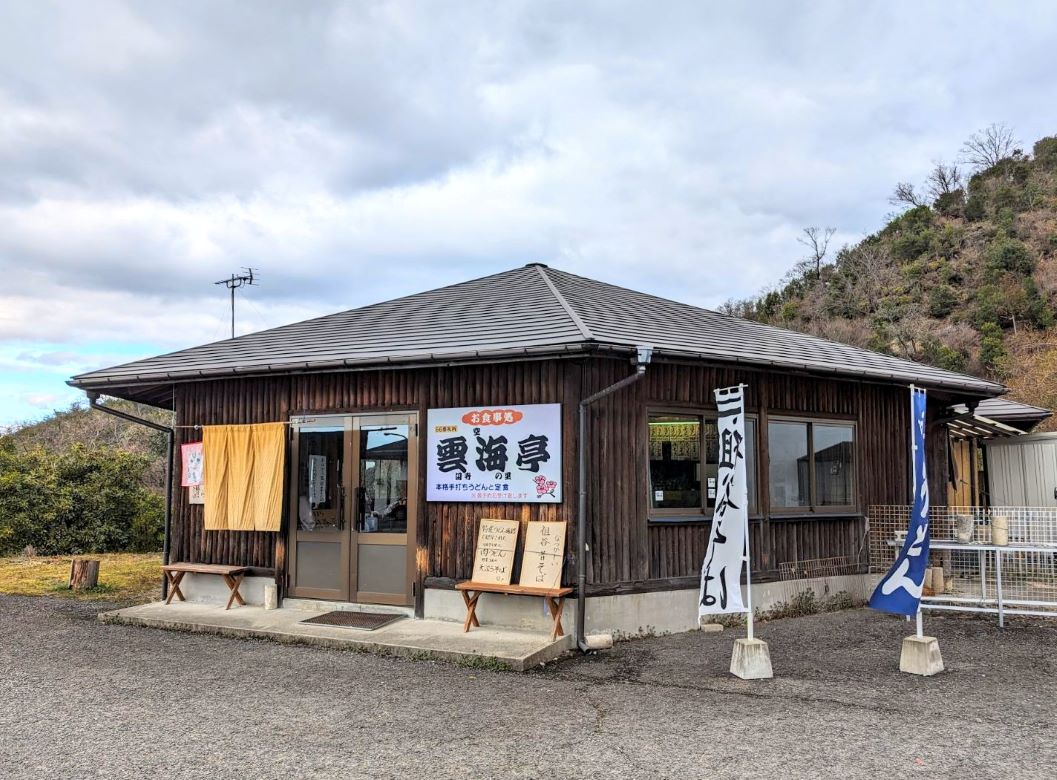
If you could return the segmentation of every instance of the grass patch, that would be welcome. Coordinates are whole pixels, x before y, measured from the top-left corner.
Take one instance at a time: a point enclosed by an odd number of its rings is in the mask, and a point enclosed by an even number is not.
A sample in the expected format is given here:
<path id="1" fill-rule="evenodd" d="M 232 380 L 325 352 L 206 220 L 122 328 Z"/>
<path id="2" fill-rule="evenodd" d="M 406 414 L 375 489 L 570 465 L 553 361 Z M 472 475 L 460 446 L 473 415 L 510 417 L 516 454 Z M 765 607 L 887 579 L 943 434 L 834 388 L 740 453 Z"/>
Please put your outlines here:
<path id="1" fill-rule="evenodd" d="M 16 556 L 0 558 L 0 594 L 28 596 L 65 596 L 82 600 L 95 600 L 143 602 L 159 598 L 161 590 L 161 553 L 109 553 L 87 556 L 74 556 L 32 557 Z M 101 560 L 98 586 L 78 593 L 67 588 L 71 564 L 74 557 L 89 557 Z"/>

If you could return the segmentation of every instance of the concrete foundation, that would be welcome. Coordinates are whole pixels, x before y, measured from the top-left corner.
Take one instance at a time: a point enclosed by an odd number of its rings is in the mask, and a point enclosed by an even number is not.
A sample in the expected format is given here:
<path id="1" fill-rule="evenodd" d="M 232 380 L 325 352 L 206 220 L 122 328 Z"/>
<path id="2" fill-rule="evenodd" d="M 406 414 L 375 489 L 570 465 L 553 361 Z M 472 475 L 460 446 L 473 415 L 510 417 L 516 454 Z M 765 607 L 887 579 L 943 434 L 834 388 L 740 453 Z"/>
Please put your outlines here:
<path id="1" fill-rule="evenodd" d="M 225 605 L 230 595 L 230 591 L 222 577 L 214 575 L 187 573 L 180 584 L 180 589 L 187 601 L 193 603 Z M 265 585 L 274 584 L 275 580 L 269 577 L 258 577 L 246 576 L 240 585 L 239 592 L 248 605 L 265 605 Z M 178 601 L 174 597 L 173 604 Z"/>
<path id="2" fill-rule="evenodd" d="M 730 668 L 730 673 L 742 679 L 771 679 L 773 675 L 768 645 L 765 641 L 758 639 L 739 638 L 735 639 Z"/>
<path id="3" fill-rule="evenodd" d="M 933 637 L 923 636 L 914 636 L 904 637 L 900 660 L 900 672 L 925 676 L 932 676 L 945 670 L 937 639 Z"/>
<path id="4" fill-rule="evenodd" d="M 618 639 L 686 632 L 698 629 L 698 588 L 592 597 L 587 598 L 586 634 L 609 633 Z M 848 575 L 812 579 L 756 583 L 752 587 L 753 606 L 760 611 L 767 611 L 779 602 L 788 602 L 801 592 L 811 589 L 820 601 L 844 591 L 857 601 L 866 602 L 879 575 Z M 542 598 L 488 593 L 482 595 L 476 612 L 482 624 L 534 631 L 550 630 L 551 620 Z M 465 617 L 465 606 L 460 594 L 452 590 L 426 588 L 424 596 L 424 618 L 462 622 Z M 576 598 L 568 598 L 564 609 L 563 625 L 569 634 L 575 629 Z"/>

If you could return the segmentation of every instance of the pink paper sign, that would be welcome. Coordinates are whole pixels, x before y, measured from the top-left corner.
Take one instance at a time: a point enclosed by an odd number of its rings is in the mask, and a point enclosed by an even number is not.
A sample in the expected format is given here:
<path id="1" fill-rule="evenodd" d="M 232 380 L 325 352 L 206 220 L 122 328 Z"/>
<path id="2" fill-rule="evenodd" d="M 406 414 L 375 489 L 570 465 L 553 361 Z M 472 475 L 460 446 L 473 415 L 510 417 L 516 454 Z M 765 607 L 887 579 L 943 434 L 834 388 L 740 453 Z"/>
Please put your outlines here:
<path id="1" fill-rule="evenodd" d="M 181 485 L 185 487 L 202 485 L 204 460 L 203 453 L 203 445 L 200 441 L 181 445 L 182 463 L 182 480 Z"/>

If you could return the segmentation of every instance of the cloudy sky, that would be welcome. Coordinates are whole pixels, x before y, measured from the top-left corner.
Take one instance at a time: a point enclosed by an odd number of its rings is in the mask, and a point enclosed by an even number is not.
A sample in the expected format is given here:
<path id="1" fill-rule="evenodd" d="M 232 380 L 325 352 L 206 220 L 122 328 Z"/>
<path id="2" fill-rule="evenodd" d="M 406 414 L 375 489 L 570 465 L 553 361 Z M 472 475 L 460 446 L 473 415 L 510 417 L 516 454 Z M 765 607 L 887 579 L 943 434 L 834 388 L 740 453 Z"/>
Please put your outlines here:
<path id="1" fill-rule="evenodd" d="M 881 226 L 895 181 L 921 179 L 936 158 L 954 158 L 963 138 L 989 122 L 1007 122 L 1026 143 L 1057 131 L 1054 69 L 1057 3 L 909 2 L 460 2 L 58 2 L 7 0 L 0 9 L 0 425 L 38 417 L 79 397 L 63 383 L 72 373 L 224 337 L 229 324 L 226 291 L 212 283 L 247 264 L 260 269 L 260 284 L 239 299 L 237 330 L 243 333 L 536 262 L 708 307 L 755 292 L 778 279 L 802 254 L 796 235 L 806 225 L 833 225 L 842 244 Z"/>

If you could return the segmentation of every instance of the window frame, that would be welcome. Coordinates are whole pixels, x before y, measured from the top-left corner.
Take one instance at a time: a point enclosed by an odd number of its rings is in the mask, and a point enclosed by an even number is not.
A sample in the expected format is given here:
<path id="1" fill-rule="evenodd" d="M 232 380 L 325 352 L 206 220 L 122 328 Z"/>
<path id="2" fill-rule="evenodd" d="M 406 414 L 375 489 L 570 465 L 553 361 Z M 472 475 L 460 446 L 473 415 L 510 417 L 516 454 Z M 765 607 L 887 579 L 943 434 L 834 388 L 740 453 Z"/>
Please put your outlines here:
<path id="1" fill-rule="evenodd" d="M 660 406 L 648 405 L 646 409 L 644 432 L 646 505 L 648 523 L 657 525 L 702 524 L 711 522 L 713 508 L 707 506 L 707 483 L 703 482 L 701 493 L 701 506 L 696 510 L 689 508 L 654 508 L 652 498 L 652 479 L 649 452 L 649 432 L 650 418 L 654 416 L 695 416 L 701 418 L 699 449 L 703 459 L 705 451 L 705 422 L 710 421 L 717 422 L 719 417 L 717 409 L 691 406 Z M 754 435 L 751 442 L 755 453 L 754 473 L 755 495 L 749 495 L 749 518 L 758 518 L 762 516 L 760 508 L 761 471 L 760 442 L 760 414 L 745 412 L 745 419 L 753 421 Z"/>
<path id="2" fill-rule="evenodd" d="M 767 414 L 768 431 L 765 438 L 767 445 L 767 488 L 768 516 L 773 519 L 815 517 L 847 516 L 859 514 L 860 480 L 860 460 L 857 418 L 834 415 L 800 413 L 796 414 Z M 808 502 L 806 506 L 781 506 L 773 504 L 771 498 L 771 472 L 770 427 L 771 423 L 799 423 L 807 425 L 807 444 L 809 457 L 808 472 Z M 814 428 L 816 424 L 847 428 L 852 431 L 853 477 L 851 488 L 851 503 L 838 505 L 820 505 L 816 503 L 817 499 Z"/>

